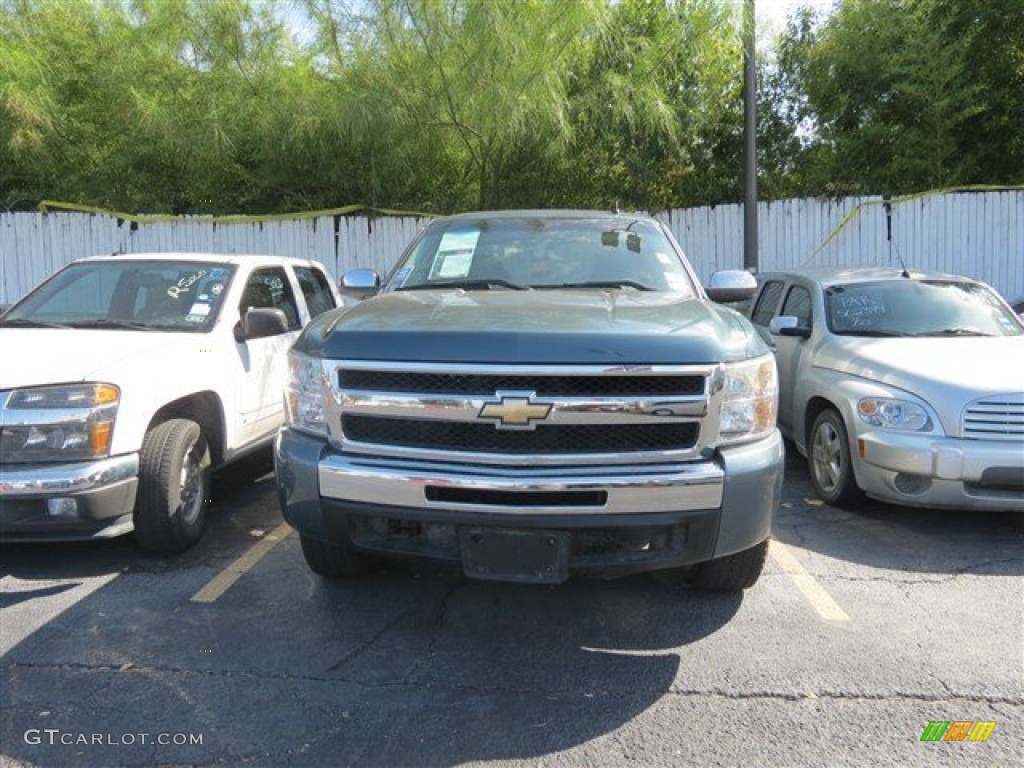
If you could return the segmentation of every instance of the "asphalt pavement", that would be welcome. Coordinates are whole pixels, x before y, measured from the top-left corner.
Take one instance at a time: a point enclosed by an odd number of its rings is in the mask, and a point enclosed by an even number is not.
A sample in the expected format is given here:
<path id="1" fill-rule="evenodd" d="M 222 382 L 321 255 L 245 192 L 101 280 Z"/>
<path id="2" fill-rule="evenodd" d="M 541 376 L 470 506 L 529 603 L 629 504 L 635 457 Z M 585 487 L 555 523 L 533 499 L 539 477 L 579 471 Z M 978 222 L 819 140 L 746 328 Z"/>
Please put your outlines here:
<path id="1" fill-rule="evenodd" d="M 296 535 L 282 523 L 267 467 L 256 463 L 219 480 L 209 535 L 195 549 L 171 559 L 146 555 L 129 538 L 85 545 L 9 545 L 0 550 L 0 766 L 623 766 L 1018 765 L 1024 750 L 1024 521 L 1022 515 L 918 510 L 871 504 L 855 513 L 831 508 L 813 498 L 803 461 L 792 456 L 765 573 L 756 587 L 741 595 L 708 594 L 649 575 L 611 581 L 575 579 L 556 587 L 468 581 L 457 569 L 399 562 L 358 580 L 327 582 L 306 569 Z M 932 721 L 995 723 L 986 741 L 921 741 Z"/>

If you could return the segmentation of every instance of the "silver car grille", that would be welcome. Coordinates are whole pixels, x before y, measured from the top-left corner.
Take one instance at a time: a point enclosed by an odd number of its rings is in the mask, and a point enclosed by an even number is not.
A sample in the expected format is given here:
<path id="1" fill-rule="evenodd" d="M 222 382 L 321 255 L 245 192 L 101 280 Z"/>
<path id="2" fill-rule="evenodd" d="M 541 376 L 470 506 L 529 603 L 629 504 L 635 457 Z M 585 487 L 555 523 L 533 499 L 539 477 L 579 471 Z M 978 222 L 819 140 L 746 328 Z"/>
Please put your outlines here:
<path id="1" fill-rule="evenodd" d="M 1024 391 L 1000 395 L 988 396 L 972 402 L 965 409 L 962 424 L 962 435 L 966 438 L 994 440 L 1017 441 L 1024 440 Z"/>
<path id="2" fill-rule="evenodd" d="M 708 417 L 719 409 L 720 366 L 505 366 L 371 362 L 367 361 L 328 361 L 325 366 L 333 400 L 328 420 L 332 439 L 345 451 L 371 456 L 488 465 L 543 466 L 663 463 L 694 458 L 717 439 L 717 420 Z"/>

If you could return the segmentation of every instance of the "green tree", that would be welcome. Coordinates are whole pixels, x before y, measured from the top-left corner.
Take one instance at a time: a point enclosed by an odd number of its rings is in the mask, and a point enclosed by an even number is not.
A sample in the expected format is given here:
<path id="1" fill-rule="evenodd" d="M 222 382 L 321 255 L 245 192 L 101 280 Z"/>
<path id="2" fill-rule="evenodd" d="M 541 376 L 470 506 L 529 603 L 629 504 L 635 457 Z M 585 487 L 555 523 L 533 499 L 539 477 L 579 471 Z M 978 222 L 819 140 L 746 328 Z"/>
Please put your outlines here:
<path id="1" fill-rule="evenodd" d="M 998 4 L 976 0 L 843 0 L 827 18 L 816 20 L 807 12 L 792 20 L 778 48 L 778 68 L 771 73 L 769 84 L 777 127 L 787 122 L 804 139 L 792 162 L 791 188 L 807 193 L 816 190 L 839 193 L 897 193 L 971 183 L 1018 183 L 1024 179 L 1024 147 L 1017 127 L 1024 113 L 1024 0 L 1001 0 Z"/>

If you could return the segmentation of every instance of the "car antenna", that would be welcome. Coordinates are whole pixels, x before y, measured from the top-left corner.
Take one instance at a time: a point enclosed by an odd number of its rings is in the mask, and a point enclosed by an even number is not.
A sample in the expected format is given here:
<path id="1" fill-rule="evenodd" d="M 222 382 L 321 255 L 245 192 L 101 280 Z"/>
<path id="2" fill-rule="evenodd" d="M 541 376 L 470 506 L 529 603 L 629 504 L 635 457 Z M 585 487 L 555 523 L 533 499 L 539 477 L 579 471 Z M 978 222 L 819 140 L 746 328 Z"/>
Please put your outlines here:
<path id="1" fill-rule="evenodd" d="M 892 238 L 892 206 L 891 202 L 888 198 L 884 198 L 883 204 L 885 209 L 886 217 L 886 225 L 887 239 L 889 246 L 889 259 L 891 264 L 893 254 L 895 253 L 897 259 L 902 269 L 901 278 L 909 279 L 911 276 Z"/>

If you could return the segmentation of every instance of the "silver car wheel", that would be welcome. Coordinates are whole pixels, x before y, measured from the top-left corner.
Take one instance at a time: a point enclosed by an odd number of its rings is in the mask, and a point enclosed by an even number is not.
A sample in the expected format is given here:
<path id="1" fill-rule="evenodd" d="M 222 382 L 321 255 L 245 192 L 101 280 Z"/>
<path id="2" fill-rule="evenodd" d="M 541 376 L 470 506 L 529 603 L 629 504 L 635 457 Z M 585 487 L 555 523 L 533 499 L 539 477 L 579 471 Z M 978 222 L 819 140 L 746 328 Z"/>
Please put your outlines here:
<path id="1" fill-rule="evenodd" d="M 823 421 L 819 425 L 814 435 L 812 448 L 813 468 L 819 486 L 828 493 L 834 493 L 838 486 L 843 470 L 843 448 L 840 436 L 831 423 Z"/>

